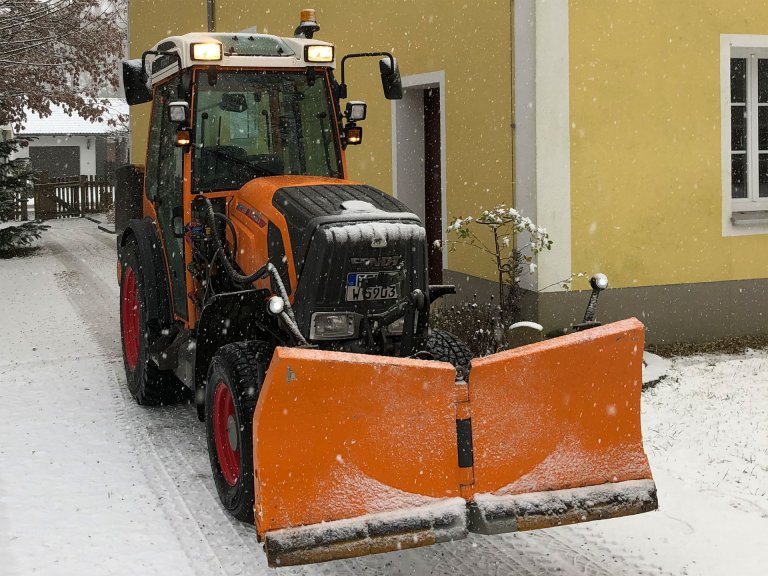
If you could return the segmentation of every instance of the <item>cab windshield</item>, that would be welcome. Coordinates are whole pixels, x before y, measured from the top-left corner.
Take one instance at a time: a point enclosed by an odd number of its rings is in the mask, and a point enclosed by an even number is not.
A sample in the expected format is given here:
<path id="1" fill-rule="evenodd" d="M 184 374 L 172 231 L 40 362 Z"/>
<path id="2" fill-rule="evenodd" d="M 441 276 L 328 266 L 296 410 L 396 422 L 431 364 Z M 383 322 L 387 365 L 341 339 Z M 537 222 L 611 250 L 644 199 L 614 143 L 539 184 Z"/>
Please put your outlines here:
<path id="1" fill-rule="evenodd" d="M 237 189 L 254 178 L 275 175 L 310 175 L 341 178 L 341 169 L 338 141 L 328 86 L 323 76 L 312 77 L 303 72 L 250 71 L 227 72 L 217 71 L 215 81 L 207 71 L 198 72 L 195 109 L 193 188 L 196 192 Z"/>

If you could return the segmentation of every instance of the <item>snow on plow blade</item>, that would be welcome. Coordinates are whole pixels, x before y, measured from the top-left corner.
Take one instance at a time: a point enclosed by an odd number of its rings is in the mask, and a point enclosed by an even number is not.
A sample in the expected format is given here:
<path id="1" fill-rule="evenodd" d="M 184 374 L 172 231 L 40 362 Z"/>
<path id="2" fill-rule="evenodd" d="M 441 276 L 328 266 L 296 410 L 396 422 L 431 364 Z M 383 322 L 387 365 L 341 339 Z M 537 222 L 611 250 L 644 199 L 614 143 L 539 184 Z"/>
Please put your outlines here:
<path id="1" fill-rule="evenodd" d="M 258 535 L 263 539 L 270 566 L 302 564 L 421 546 L 466 537 L 466 503 L 460 496 L 458 480 L 453 367 L 445 363 L 290 348 L 277 348 L 260 393 L 254 417 L 255 512 Z"/>
<path id="2" fill-rule="evenodd" d="M 640 414 L 644 326 L 635 319 L 630 319 L 486 357 L 473 361 L 468 385 L 472 420 L 474 486 L 470 512 L 470 531 L 493 533 L 533 529 L 644 512 L 657 509 L 656 489 L 642 444 Z"/>
<path id="3" fill-rule="evenodd" d="M 633 319 L 474 360 L 468 383 L 455 382 L 455 369 L 447 363 L 292 348 L 278 348 L 269 367 L 254 415 L 255 516 L 270 566 L 303 564 L 421 546 L 465 537 L 468 531 L 493 533 L 540 528 L 649 511 L 657 507 L 655 487 L 642 445 L 640 422 L 641 371 L 644 327 Z"/>

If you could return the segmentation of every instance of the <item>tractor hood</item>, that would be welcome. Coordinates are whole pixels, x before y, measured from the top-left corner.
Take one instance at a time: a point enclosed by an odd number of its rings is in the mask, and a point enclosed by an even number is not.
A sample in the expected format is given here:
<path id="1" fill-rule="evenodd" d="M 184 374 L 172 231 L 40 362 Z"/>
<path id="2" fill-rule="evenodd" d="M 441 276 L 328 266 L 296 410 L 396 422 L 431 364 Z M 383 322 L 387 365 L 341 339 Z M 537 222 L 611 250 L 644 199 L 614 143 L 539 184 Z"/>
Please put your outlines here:
<path id="1" fill-rule="evenodd" d="M 257 222 L 261 215 L 288 234 L 283 239 L 285 246 L 289 246 L 297 271 L 303 267 L 310 241 L 317 228 L 325 224 L 381 221 L 398 222 L 421 226 L 421 221 L 407 206 L 397 199 L 375 188 L 354 181 L 306 176 L 278 176 L 256 179 L 244 185 L 235 195 L 235 209 L 239 211 L 253 211 L 252 217 Z"/>
<path id="2" fill-rule="evenodd" d="M 382 314 L 407 294 L 417 289 L 427 294 L 426 233 L 419 218 L 400 201 L 370 186 L 345 180 L 282 176 L 257 179 L 246 184 L 235 194 L 229 211 L 236 226 L 249 228 L 238 233 L 239 245 L 238 263 L 243 271 L 250 273 L 260 267 L 265 252 L 280 274 L 292 300 L 299 328 L 306 334 L 311 334 L 310 317 L 317 312 L 346 311 L 357 315 Z M 383 284 L 369 293 L 367 283 L 374 277 Z M 255 249 L 246 247 L 247 237 L 257 238 Z M 359 334 L 354 329 L 349 338 Z"/>

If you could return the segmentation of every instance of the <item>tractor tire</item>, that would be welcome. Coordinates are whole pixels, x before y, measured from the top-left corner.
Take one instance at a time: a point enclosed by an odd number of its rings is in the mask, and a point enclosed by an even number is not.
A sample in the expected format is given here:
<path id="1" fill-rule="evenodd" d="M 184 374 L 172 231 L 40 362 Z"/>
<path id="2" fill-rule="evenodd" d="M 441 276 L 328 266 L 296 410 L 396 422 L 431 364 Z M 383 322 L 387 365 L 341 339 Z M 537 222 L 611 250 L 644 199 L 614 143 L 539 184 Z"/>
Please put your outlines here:
<path id="1" fill-rule="evenodd" d="M 214 480 L 222 505 L 236 518 L 245 522 L 254 523 L 254 486 L 252 418 L 262 384 L 273 353 L 273 346 L 264 342 L 252 341 L 228 344 L 219 349 L 210 364 L 205 392 L 205 414 L 208 450 Z"/>
<path id="2" fill-rule="evenodd" d="M 451 363 L 456 369 L 456 381 L 464 380 L 468 377 L 473 356 L 471 351 L 467 345 L 457 337 L 451 333 L 442 330 L 434 329 L 430 332 L 425 345 L 425 349 L 436 360 Z"/>
<path id="3" fill-rule="evenodd" d="M 129 239 L 121 252 L 120 317 L 123 357 L 127 383 L 130 392 L 139 405 L 155 405 L 174 402 L 180 397 L 182 386 L 171 371 L 161 371 L 149 357 L 150 335 L 147 326 L 148 321 L 145 289 L 141 263 L 137 243 Z"/>

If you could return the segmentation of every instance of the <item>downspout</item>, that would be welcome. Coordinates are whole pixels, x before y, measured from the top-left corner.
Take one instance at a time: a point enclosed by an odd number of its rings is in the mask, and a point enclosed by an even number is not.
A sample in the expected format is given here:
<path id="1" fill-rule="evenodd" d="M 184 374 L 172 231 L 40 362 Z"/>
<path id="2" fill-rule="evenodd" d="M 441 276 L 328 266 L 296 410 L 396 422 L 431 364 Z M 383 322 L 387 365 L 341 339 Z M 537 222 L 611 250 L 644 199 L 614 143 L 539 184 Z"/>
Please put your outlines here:
<path id="1" fill-rule="evenodd" d="M 215 31 L 215 0 L 207 0 L 207 31 L 210 33 Z"/>

